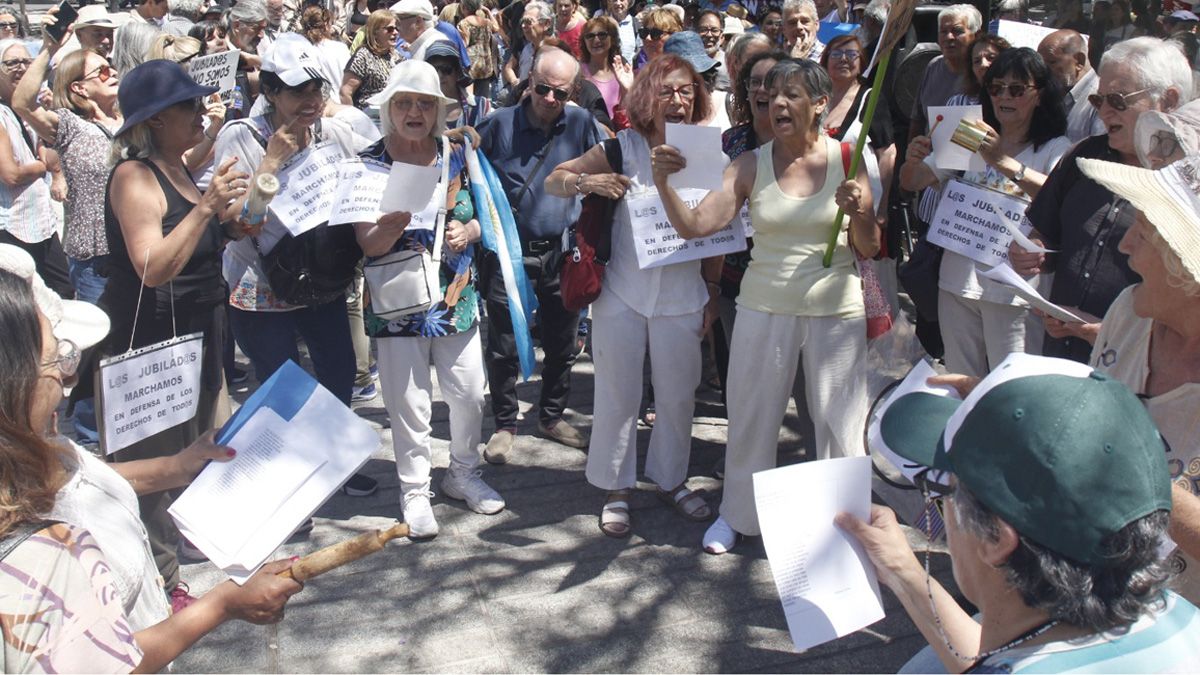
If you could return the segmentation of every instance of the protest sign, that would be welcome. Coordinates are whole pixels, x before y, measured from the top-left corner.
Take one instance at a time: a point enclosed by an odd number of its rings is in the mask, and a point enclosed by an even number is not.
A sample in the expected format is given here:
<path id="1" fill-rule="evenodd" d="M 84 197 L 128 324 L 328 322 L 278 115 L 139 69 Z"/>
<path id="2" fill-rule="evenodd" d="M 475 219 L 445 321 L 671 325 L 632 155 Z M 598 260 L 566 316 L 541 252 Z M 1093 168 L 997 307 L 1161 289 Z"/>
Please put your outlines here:
<path id="1" fill-rule="evenodd" d="M 639 267 L 645 269 L 742 251 L 747 248 L 745 232 L 740 218 L 735 217 L 730 224 L 708 237 L 686 240 L 679 236 L 667 219 L 666 211 L 657 192 L 652 191 L 644 196 L 633 198 L 627 195 L 625 201 L 632 227 L 632 238 L 636 249 Z M 694 208 L 708 192 L 701 190 L 680 190 L 678 194 L 689 208 Z"/>
<path id="2" fill-rule="evenodd" d="M 1027 203 L 1019 198 L 954 180 L 947 183 L 927 236 L 929 242 L 982 263 L 990 267 L 1007 261 L 1008 247 L 1012 239 L 1012 232 L 1022 221 Z"/>
<path id="3" fill-rule="evenodd" d="M 1036 51 L 1042 40 L 1057 29 L 1023 22 L 1007 20 L 994 20 L 989 25 L 989 32 L 1007 40 L 1013 48 L 1029 48 Z M 1087 34 L 1081 35 L 1086 44 L 1089 39 Z"/>
<path id="4" fill-rule="evenodd" d="M 333 208 L 329 220 L 329 225 L 337 225 L 361 222 L 376 222 L 382 214 L 381 204 L 390 169 L 388 165 L 377 161 L 366 159 L 352 159 L 340 162 L 338 181 L 333 202 Z"/>
<path id="5" fill-rule="evenodd" d="M 240 52 L 235 49 L 214 54 L 193 57 L 188 64 L 188 73 L 199 85 L 217 87 L 220 97 L 228 102 L 234 89 L 238 62 Z"/>
<path id="6" fill-rule="evenodd" d="M 270 205 L 270 209 L 292 235 L 297 236 L 327 221 L 332 211 L 339 178 L 339 165 L 346 156 L 338 143 L 330 141 L 312 148 L 278 175 L 281 185 L 279 192 Z"/>
<path id="7" fill-rule="evenodd" d="M 196 333 L 158 343 L 101 361 L 99 371 L 101 386 L 100 394 L 104 420 L 103 444 L 105 452 L 110 454 L 167 429 L 189 420 L 196 415 L 199 397 L 201 368 L 202 334 Z"/>

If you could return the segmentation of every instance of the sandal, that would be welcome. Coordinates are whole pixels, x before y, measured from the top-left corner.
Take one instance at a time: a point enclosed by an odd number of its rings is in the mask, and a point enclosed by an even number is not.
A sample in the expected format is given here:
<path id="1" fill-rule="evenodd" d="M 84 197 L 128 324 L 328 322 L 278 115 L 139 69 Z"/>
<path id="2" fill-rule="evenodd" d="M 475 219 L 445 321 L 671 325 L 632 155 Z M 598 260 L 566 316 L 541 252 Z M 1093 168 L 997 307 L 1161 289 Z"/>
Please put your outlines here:
<path id="1" fill-rule="evenodd" d="M 609 492 L 609 497 L 601 511 L 599 519 L 599 527 L 604 535 L 614 538 L 627 538 L 631 532 L 631 523 L 628 499 L 629 491 Z"/>
<path id="2" fill-rule="evenodd" d="M 704 499 L 705 489 L 691 491 L 686 487 L 686 483 L 681 483 L 677 488 L 668 491 L 657 489 L 657 495 L 683 517 L 694 522 L 703 522 L 709 520 L 712 516 L 712 510 Z"/>

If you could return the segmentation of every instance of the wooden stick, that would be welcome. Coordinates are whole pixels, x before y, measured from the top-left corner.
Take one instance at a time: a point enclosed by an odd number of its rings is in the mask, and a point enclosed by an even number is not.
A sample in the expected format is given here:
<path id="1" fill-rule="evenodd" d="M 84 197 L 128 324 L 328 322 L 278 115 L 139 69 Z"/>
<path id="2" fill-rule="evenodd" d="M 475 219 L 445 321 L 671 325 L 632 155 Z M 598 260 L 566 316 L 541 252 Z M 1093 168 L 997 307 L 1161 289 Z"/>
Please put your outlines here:
<path id="1" fill-rule="evenodd" d="M 383 549 L 388 540 L 409 536 L 409 527 L 406 523 L 398 522 L 389 529 L 367 532 L 324 548 L 300 558 L 287 570 L 278 575 L 303 582 L 348 563 L 355 561 Z"/>

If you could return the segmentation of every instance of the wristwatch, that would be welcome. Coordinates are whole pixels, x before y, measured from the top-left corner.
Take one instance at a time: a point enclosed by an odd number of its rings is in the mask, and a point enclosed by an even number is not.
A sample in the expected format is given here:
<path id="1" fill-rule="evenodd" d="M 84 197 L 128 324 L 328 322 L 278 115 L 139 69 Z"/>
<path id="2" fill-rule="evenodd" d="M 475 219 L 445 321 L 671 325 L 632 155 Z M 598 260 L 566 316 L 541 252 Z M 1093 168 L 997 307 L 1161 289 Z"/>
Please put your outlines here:
<path id="1" fill-rule="evenodd" d="M 1020 168 L 1013 176 L 1012 181 L 1015 183 L 1020 183 L 1025 177 L 1027 166 L 1020 162 Z"/>

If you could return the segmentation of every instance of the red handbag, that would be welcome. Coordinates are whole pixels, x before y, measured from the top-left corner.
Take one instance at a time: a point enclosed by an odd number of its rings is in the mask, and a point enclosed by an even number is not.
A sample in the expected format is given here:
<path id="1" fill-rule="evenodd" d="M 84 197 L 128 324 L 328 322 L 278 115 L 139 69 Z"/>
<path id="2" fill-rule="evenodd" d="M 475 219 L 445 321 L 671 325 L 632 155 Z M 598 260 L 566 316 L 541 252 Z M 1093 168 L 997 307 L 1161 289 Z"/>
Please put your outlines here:
<path id="1" fill-rule="evenodd" d="M 563 305 L 568 311 L 580 311 L 598 298 L 602 290 L 604 272 L 611 255 L 612 225 L 616 206 L 619 200 L 612 200 L 594 193 L 583 198 L 581 214 L 565 233 L 565 253 L 560 272 L 560 289 Z M 617 173 L 621 173 L 624 167 L 619 142 L 616 138 L 603 141 L 609 165 Z"/>
<path id="2" fill-rule="evenodd" d="M 861 255 L 855 247 L 851 246 L 856 259 L 856 265 L 861 276 L 867 325 L 867 338 L 873 339 L 887 333 L 893 325 L 890 306 L 884 294 L 872 260 Z M 851 161 L 852 146 L 848 143 L 840 143 L 844 173 L 848 178 Z"/>

